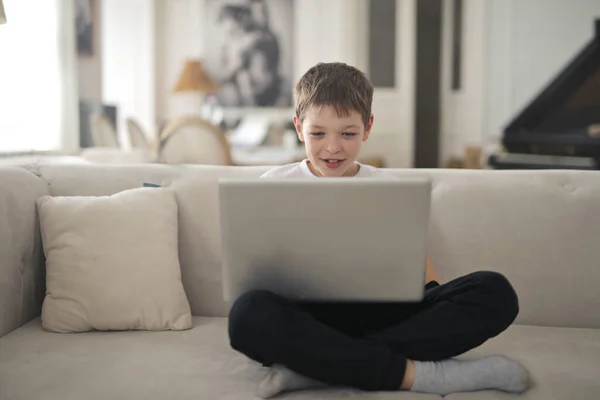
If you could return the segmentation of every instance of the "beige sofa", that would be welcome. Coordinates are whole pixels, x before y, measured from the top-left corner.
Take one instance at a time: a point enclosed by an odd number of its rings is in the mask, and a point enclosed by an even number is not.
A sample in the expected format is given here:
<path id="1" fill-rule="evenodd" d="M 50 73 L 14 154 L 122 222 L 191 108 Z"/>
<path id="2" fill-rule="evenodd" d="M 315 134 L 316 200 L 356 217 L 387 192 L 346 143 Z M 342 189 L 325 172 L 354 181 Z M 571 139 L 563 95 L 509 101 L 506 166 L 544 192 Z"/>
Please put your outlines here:
<path id="1" fill-rule="evenodd" d="M 221 297 L 220 254 L 217 185 L 218 177 L 259 177 L 265 167 L 160 166 L 156 165 L 123 166 L 72 165 L 0 166 L 0 368 L 0 400 L 4 400 L 205 399 L 241 400 L 255 398 L 255 388 L 266 370 L 230 349 L 226 329 L 227 308 Z M 495 270 L 505 275 L 513 284 L 520 298 L 520 313 L 514 326 L 463 357 L 500 353 L 517 359 L 529 368 L 536 386 L 518 399 L 600 400 L 600 172 L 534 171 L 389 170 L 398 176 L 426 175 L 434 179 L 429 251 L 443 281 L 476 270 Z M 179 249 L 183 281 L 194 317 L 194 329 L 176 332 L 99 332 L 64 334 L 46 332 L 41 328 L 39 315 L 44 293 L 44 261 L 34 200 L 43 195 L 106 195 L 141 186 L 144 181 L 173 186 L 177 191 L 179 210 Z M 439 396 L 410 393 L 363 393 L 348 388 L 291 393 L 290 398 L 435 399 Z M 449 399 L 502 399 L 512 397 L 500 392 L 454 393 Z"/>

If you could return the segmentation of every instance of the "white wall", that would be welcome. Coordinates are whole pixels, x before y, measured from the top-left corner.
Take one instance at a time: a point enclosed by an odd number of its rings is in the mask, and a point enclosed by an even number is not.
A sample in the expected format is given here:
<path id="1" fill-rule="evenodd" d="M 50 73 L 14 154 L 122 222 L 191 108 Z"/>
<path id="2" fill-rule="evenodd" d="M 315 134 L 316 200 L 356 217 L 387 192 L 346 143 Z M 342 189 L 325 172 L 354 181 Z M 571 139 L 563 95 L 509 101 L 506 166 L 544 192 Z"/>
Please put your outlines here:
<path id="1" fill-rule="evenodd" d="M 92 45 L 93 55 L 79 55 L 77 58 L 78 74 L 78 88 L 80 98 L 88 100 L 102 101 L 102 17 L 100 1 L 92 2 L 92 13 L 94 20 L 93 41 Z"/>
<path id="2" fill-rule="evenodd" d="M 295 0 L 295 26 L 294 81 L 310 67 L 320 61 L 339 61 L 346 62 L 361 68 L 365 66 L 366 26 L 366 16 L 363 11 L 365 2 L 361 0 Z M 398 50 L 397 57 L 398 90 L 376 90 L 374 102 L 375 123 L 372 136 L 364 147 L 365 155 L 383 156 L 389 166 L 408 167 L 412 165 L 414 120 L 414 30 L 415 0 L 398 0 Z M 186 58 L 203 58 L 202 38 L 203 0 L 157 0 L 157 76 L 156 111 L 158 118 L 163 120 L 178 114 L 187 99 L 173 94 L 172 90 Z M 275 118 L 291 118 L 293 110 L 231 110 L 229 113 L 260 112 Z"/>
<path id="3" fill-rule="evenodd" d="M 103 22 L 102 37 L 102 69 L 103 73 L 102 88 L 103 103 L 115 104 L 118 108 L 118 129 L 121 140 L 128 144 L 125 120 L 129 117 L 136 118 L 148 135 L 154 132 L 156 118 L 155 59 L 155 31 L 155 6 L 154 1 L 142 0 L 102 0 L 102 13 L 101 18 Z"/>
<path id="4" fill-rule="evenodd" d="M 501 136 L 504 126 L 533 99 L 592 38 L 594 33 L 594 18 L 600 18 L 600 0 L 489 0 L 490 6 L 487 29 L 486 78 L 486 103 L 484 131 L 488 141 L 498 140 Z"/>
<path id="5" fill-rule="evenodd" d="M 442 120 L 441 127 L 442 143 L 441 162 L 445 163 L 450 156 L 462 156 L 467 145 L 495 146 L 499 145 L 505 125 L 531 101 L 593 37 L 593 22 L 595 17 L 600 17 L 600 0 L 464 0 L 462 66 L 462 89 L 456 92 L 451 91 L 452 2 L 444 2 L 443 64 L 442 73 Z"/>
<path id="6" fill-rule="evenodd" d="M 415 108 L 416 46 L 416 4 L 416 0 L 397 0 L 397 26 L 396 39 L 397 43 L 396 60 L 396 88 L 376 89 L 374 94 L 373 109 L 375 121 L 370 141 L 365 148 L 366 154 L 385 154 L 387 166 L 401 168 L 411 168 L 414 163 Z M 366 54 L 366 44 L 361 49 Z M 366 41 L 366 34 L 359 34 Z M 351 26 L 346 27 L 350 29 L 355 29 Z"/>
<path id="7" fill-rule="evenodd" d="M 462 156 L 465 146 L 498 143 L 504 125 L 593 37 L 593 16 L 600 17 L 600 0 L 464 0 L 462 66 L 462 88 L 454 93 L 450 88 L 452 2 L 444 1 L 443 53 L 441 107 L 441 166 L 451 155 Z M 162 122 L 185 111 L 186 98 L 172 92 L 186 58 L 203 58 L 203 20 L 204 0 L 103 0 L 103 95 L 105 101 L 118 103 L 121 120 L 130 115 L 137 117 L 148 131 L 153 130 L 156 122 Z M 320 61 L 345 61 L 362 69 L 366 69 L 366 2 L 362 0 L 295 0 L 295 47 L 293 80 L 297 79 L 309 67 Z M 363 149 L 367 155 L 382 155 L 390 167 L 412 167 L 414 139 L 415 13 L 415 0 L 397 0 L 398 40 L 397 65 L 398 89 L 376 89 L 373 109 L 375 116 L 373 134 Z M 292 118 L 292 109 L 233 110 L 228 114 L 261 113 L 276 118 Z"/>
<path id="8" fill-rule="evenodd" d="M 157 28 L 156 45 L 156 113 L 158 121 L 164 121 L 179 114 L 181 109 L 185 104 L 179 101 L 182 96 L 174 95 L 172 91 L 183 68 L 185 60 L 189 58 L 200 58 L 203 51 L 202 44 L 202 16 L 203 0 L 156 0 L 156 24 Z"/>
<path id="9" fill-rule="evenodd" d="M 442 34 L 441 100 L 440 139 L 441 146 L 440 155 L 440 166 L 444 166 L 451 156 L 462 157 L 466 146 L 482 144 L 484 117 L 485 51 L 485 29 L 487 14 L 487 0 L 463 0 L 461 65 L 461 86 L 459 90 L 452 90 L 452 63 L 453 1 L 443 1 Z"/>

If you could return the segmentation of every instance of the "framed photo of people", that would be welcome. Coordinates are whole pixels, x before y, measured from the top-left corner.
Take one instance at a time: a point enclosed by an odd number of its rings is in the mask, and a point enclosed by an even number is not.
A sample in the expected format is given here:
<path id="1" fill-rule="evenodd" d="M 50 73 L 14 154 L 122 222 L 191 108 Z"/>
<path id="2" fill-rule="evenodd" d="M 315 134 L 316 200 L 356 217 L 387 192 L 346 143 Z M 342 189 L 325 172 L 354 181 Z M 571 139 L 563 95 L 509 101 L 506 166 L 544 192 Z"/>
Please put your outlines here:
<path id="1" fill-rule="evenodd" d="M 204 51 L 203 63 L 212 79 L 219 83 L 220 89 L 216 95 L 217 101 L 222 107 L 276 107 L 287 108 L 292 106 L 293 43 L 294 25 L 293 10 L 295 0 L 205 0 Z"/>

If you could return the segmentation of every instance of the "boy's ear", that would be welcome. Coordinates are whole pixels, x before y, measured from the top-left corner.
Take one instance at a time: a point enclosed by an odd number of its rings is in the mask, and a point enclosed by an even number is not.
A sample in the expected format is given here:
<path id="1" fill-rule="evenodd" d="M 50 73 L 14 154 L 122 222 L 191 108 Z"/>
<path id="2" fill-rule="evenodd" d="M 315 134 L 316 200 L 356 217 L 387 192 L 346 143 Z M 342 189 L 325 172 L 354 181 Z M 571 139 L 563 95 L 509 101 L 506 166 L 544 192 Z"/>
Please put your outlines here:
<path id="1" fill-rule="evenodd" d="M 295 116 L 293 117 L 293 121 L 299 140 L 304 143 L 304 139 L 302 131 L 302 124 L 300 120 Z"/>
<path id="2" fill-rule="evenodd" d="M 371 113 L 368 124 L 365 127 L 365 131 L 363 137 L 363 142 L 367 140 L 369 136 L 373 125 L 374 119 L 373 113 L 372 115 Z"/>

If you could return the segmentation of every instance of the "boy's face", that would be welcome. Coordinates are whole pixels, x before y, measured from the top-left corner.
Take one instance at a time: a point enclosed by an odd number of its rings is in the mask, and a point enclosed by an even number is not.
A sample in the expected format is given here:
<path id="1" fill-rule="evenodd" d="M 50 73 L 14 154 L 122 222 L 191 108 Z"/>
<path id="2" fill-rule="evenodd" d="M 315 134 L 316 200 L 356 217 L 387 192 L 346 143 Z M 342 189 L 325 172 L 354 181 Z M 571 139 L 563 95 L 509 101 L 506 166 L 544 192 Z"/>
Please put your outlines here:
<path id="1" fill-rule="evenodd" d="M 331 177 L 353 176 L 359 171 L 355 163 L 360 151 L 362 143 L 368 139 L 373 122 L 373 115 L 370 116 L 369 123 L 365 126 L 360 113 L 353 110 L 347 117 L 340 117 L 333 106 L 325 106 L 323 107 L 312 107 L 307 110 L 304 120 L 300 121 L 297 117 L 294 117 L 294 123 L 300 140 L 305 143 L 305 147 L 309 161 L 309 167 L 316 176 Z"/>

